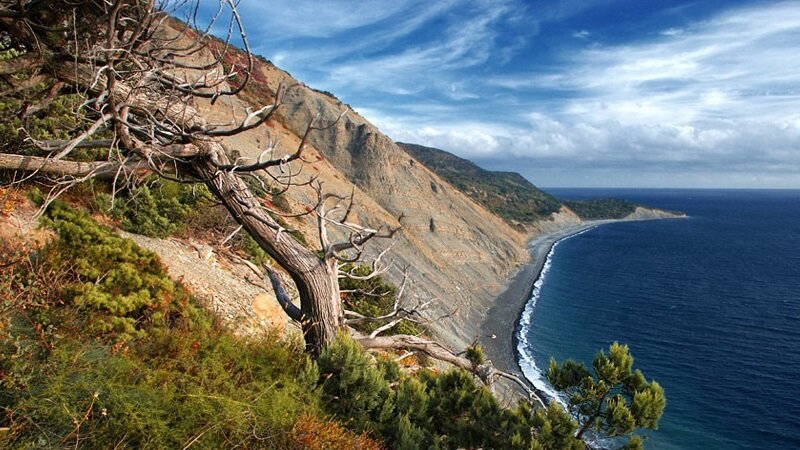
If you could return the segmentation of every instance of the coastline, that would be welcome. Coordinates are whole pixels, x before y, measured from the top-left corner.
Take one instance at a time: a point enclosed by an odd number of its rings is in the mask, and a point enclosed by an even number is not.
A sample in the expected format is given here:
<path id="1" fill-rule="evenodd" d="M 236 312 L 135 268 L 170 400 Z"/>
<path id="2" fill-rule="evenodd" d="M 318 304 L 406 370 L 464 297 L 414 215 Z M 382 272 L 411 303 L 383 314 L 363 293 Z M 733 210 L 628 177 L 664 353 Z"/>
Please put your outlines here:
<path id="1" fill-rule="evenodd" d="M 480 343 L 486 355 L 498 369 L 516 375 L 532 388 L 536 389 L 524 375 L 517 356 L 517 331 L 522 313 L 531 297 L 535 283 L 539 277 L 548 255 L 554 244 L 560 240 L 594 227 L 619 220 L 603 220 L 580 223 L 555 232 L 538 235 L 528 242 L 527 249 L 531 258 L 529 263 L 522 267 L 513 275 L 503 291 L 497 296 L 480 327 Z M 537 394 L 545 400 L 548 396 L 537 390 Z M 523 394 L 516 385 L 510 388 Z"/>
<path id="2" fill-rule="evenodd" d="M 533 293 L 534 284 L 539 278 L 549 253 L 555 244 L 561 240 L 596 227 L 611 223 L 685 217 L 672 215 L 657 217 L 633 217 L 617 219 L 586 221 L 554 232 L 541 234 L 532 238 L 526 246 L 531 259 L 529 263 L 519 269 L 510 279 L 505 288 L 496 298 L 479 328 L 481 336 L 478 340 L 486 355 L 498 369 L 515 375 L 526 382 L 543 400 L 549 399 L 550 395 L 537 389 L 524 374 L 517 353 L 517 334 L 521 317 Z M 500 385 L 504 397 L 527 397 L 519 387 L 513 384 Z"/>

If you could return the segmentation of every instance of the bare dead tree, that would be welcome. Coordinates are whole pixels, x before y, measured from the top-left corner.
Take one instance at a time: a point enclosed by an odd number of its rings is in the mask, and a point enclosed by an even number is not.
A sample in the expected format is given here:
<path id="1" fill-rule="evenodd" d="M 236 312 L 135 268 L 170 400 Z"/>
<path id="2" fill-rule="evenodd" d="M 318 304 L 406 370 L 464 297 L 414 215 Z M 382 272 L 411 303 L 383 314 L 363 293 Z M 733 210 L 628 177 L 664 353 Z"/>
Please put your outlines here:
<path id="1" fill-rule="evenodd" d="M 307 136 L 335 124 L 313 119 L 293 151 L 280 157 L 271 143 L 256 160 L 232 159 L 220 139 L 252 130 L 268 122 L 282 105 L 283 93 L 294 86 L 278 86 L 271 90 L 271 104 L 244 111 L 242 117 L 229 123 L 209 123 L 195 107 L 200 98 L 211 102 L 240 93 L 250 78 L 255 64 L 234 0 L 219 0 L 219 6 L 203 30 L 197 26 L 198 3 L 188 0 L 74 0 L 59 2 L 40 0 L 0 0 L 0 40 L 5 56 L 0 62 L 2 97 L 18 99 L 21 107 L 13 113 L 22 118 L 42 113 L 60 94 L 78 94 L 84 99 L 77 112 L 82 124 L 72 131 L 69 139 L 39 140 L 31 136 L 24 142 L 25 153 L 4 146 L 0 152 L 0 168 L 51 179 L 51 198 L 88 178 L 103 177 L 117 181 L 133 179 L 136 173 L 148 172 L 172 179 L 204 183 L 237 222 L 289 275 L 299 291 L 301 307 L 292 306 L 275 272 L 267 271 L 284 310 L 302 325 L 308 349 L 315 355 L 351 324 L 373 320 L 382 323 L 372 334 L 355 337 L 367 349 L 403 349 L 422 352 L 475 373 L 487 383 L 499 377 L 514 377 L 494 369 L 490 362 L 478 365 L 431 340 L 409 335 L 383 336 L 401 320 L 421 320 L 425 302 L 404 305 L 405 281 L 400 288 L 392 312 L 381 317 L 365 317 L 343 309 L 338 277 L 359 277 L 343 267 L 363 260 L 366 243 L 376 238 L 391 238 L 398 230 L 384 227 L 372 228 L 352 220 L 355 195 L 343 196 L 324 192 L 322 183 L 300 177 Z M 317 204 L 300 214 L 311 214 L 316 220 L 320 254 L 297 242 L 280 223 L 275 212 L 253 195 L 243 177 L 259 173 L 284 190 L 301 185 L 313 186 Z M 108 159 L 81 163 L 71 157 L 78 148 L 110 148 Z M 374 259 L 370 278 L 381 274 L 389 267 L 382 263 L 384 252 Z M 227 28 L 227 37 L 218 41 L 209 34 L 211 27 Z M 233 49 L 233 38 L 238 39 L 244 50 Z M 330 230 L 346 239 L 334 242 Z M 180 13 L 185 17 L 184 23 L 173 18 Z"/>

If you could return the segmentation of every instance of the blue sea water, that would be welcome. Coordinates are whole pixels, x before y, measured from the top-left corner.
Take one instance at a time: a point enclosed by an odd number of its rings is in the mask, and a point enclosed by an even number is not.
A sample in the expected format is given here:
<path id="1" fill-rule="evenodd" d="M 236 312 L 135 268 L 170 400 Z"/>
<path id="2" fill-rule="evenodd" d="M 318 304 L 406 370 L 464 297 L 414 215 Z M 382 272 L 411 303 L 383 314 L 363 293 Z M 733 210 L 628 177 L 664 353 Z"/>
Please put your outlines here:
<path id="1" fill-rule="evenodd" d="M 538 297 L 521 322 L 525 349 L 539 368 L 546 368 L 551 355 L 560 361 L 570 357 L 590 363 L 595 352 L 616 341 L 629 344 L 637 367 L 664 387 L 668 402 L 658 431 L 646 433 L 648 449 L 800 449 L 800 190 L 614 190 L 550 189 L 554 195 L 565 198 L 617 197 L 656 207 L 687 212 L 689 219 L 633 222 L 604 225 L 565 240 L 553 249 L 549 268 L 537 291 Z"/>

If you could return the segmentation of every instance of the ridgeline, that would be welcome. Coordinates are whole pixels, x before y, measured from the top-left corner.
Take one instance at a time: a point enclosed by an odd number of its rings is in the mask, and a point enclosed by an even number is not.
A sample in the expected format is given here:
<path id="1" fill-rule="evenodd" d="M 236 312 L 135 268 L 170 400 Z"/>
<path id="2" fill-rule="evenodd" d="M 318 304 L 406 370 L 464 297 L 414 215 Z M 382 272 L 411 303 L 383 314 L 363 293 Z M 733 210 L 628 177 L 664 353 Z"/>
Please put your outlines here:
<path id="1" fill-rule="evenodd" d="M 563 207 L 567 207 L 584 220 L 622 219 L 634 213 L 640 205 L 620 199 L 561 200 L 538 188 L 517 172 L 492 171 L 484 169 L 470 161 L 443 150 L 414 144 L 398 142 L 397 144 L 421 163 L 479 204 L 503 219 L 508 224 L 518 229 L 522 229 L 559 211 Z"/>

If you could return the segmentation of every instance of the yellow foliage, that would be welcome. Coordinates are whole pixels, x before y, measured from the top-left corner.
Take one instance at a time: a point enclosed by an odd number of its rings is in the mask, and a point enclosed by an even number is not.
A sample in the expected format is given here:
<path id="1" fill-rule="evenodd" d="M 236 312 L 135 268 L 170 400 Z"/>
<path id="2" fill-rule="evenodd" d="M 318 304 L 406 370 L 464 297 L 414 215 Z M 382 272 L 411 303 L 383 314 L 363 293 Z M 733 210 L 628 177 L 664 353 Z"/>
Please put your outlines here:
<path id="1" fill-rule="evenodd" d="M 365 433 L 357 434 L 348 431 L 332 420 L 322 420 L 310 414 L 304 414 L 299 417 L 294 426 L 291 434 L 297 449 L 310 450 L 349 450 L 353 449 L 366 450 L 382 450 L 383 448 L 378 442 L 368 437 Z"/>
<path id="2" fill-rule="evenodd" d="M 13 212 L 16 206 L 21 203 L 21 199 L 18 192 L 14 190 L 9 189 L 5 187 L 0 186 L 0 216 L 6 217 L 10 216 Z"/>

